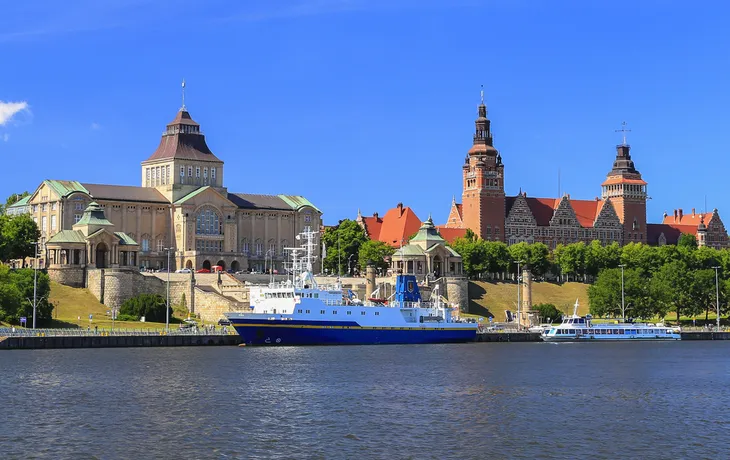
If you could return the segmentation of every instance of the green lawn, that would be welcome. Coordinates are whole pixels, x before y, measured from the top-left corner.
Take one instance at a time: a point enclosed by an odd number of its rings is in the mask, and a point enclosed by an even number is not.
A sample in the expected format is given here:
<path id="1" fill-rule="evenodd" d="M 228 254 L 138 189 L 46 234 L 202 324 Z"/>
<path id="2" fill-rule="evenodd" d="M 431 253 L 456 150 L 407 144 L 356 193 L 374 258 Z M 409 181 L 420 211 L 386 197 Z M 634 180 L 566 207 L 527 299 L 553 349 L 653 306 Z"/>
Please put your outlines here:
<path id="1" fill-rule="evenodd" d="M 89 326 L 93 329 L 96 325 L 101 329 L 108 329 L 112 327 L 112 322 L 108 307 L 100 303 L 87 289 L 75 288 L 51 282 L 51 289 L 50 300 L 55 306 L 53 314 L 54 322 L 48 327 L 80 327 L 85 328 Z M 114 327 L 120 329 L 164 329 L 165 323 L 130 321 L 114 321 Z M 181 310 L 175 309 L 170 323 L 179 323 L 186 316 Z M 90 313 L 94 319 L 89 320 Z M 175 324 L 170 327 L 179 327 Z"/>
<path id="2" fill-rule="evenodd" d="M 469 282 L 469 294 L 470 300 L 469 313 L 482 316 L 494 316 L 496 321 L 505 321 L 505 310 L 517 311 L 517 283 L 511 283 Z M 575 301 L 579 299 L 579 307 L 578 314 L 583 315 L 587 314 L 589 310 L 587 291 L 589 285 L 581 283 L 565 283 L 561 285 L 544 282 L 533 282 L 532 293 L 532 304 L 547 303 L 552 303 L 560 310 L 567 314 L 572 314 Z"/>

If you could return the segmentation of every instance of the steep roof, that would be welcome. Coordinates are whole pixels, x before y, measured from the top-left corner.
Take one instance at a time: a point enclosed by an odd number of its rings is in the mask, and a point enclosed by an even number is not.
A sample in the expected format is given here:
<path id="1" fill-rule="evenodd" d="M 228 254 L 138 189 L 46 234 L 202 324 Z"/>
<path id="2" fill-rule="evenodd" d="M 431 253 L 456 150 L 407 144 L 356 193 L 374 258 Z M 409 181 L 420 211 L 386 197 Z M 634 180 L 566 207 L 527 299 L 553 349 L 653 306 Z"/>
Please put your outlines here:
<path id="1" fill-rule="evenodd" d="M 465 237 L 467 229 L 465 228 L 450 228 L 442 225 L 436 227 L 441 235 L 448 243 L 452 243 L 456 239 Z"/>
<path id="2" fill-rule="evenodd" d="M 295 195 L 277 195 L 284 201 L 293 209 L 297 211 L 305 207 L 310 207 L 321 213 L 321 211 L 316 206 L 303 196 Z"/>
<path id="3" fill-rule="evenodd" d="M 47 240 L 47 244 L 72 243 L 85 243 L 85 237 L 81 231 L 77 230 L 61 230 L 52 236 Z"/>
<path id="4" fill-rule="evenodd" d="M 366 217 L 361 217 L 366 231 L 370 239 L 375 240 L 379 240 L 380 234 L 382 228 L 383 220 L 377 215 Z"/>
<path id="5" fill-rule="evenodd" d="M 77 181 L 53 180 L 45 180 L 44 182 L 60 196 L 58 197 L 65 197 L 75 192 L 89 193 L 87 189 L 83 185 Z"/>
<path id="6" fill-rule="evenodd" d="M 600 200 L 576 200 L 570 199 L 569 202 L 575 213 L 578 221 L 581 226 L 585 228 L 592 228 L 597 217 L 603 207 L 604 201 Z"/>
<path id="7" fill-rule="evenodd" d="M 379 240 L 394 247 L 400 246 L 401 242 L 405 240 L 418 231 L 421 225 L 421 222 L 413 210 L 409 207 L 404 207 L 400 202 L 397 207 L 388 210 L 382 219 L 382 224 L 378 239 Z"/>
<path id="8" fill-rule="evenodd" d="M 199 161 L 207 161 L 222 162 L 212 152 L 207 145 L 204 135 L 200 132 L 199 124 L 194 121 L 186 109 L 181 109 L 176 115 L 175 119 L 167 125 L 167 129 L 163 134 L 160 143 L 155 151 L 145 162 L 166 159 L 185 159 Z"/>
<path id="9" fill-rule="evenodd" d="M 420 227 L 417 233 L 411 240 L 411 242 L 421 242 L 425 243 L 427 248 L 435 244 L 444 243 L 445 241 L 443 237 L 439 233 L 438 229 L 436 229 L 430 216 Z"/>
<path id="10" fill-rule="evenodd" d="M 133 186 L 99 184 L 91 184 L 86 183 L 80 184 L 92 198 L 96 199 L 140 202 L 161 203 L 169 203 L 165 197 L 156 188 Z"/>
<path id="11" fill-rule="evenodd" d="M 13 205 L 8 206 L 8 209 L 11 208 L 27 206 L 29 201 L 31 197 L 31 195 L 29 195 L 24 197 L 12 204 Z"/>

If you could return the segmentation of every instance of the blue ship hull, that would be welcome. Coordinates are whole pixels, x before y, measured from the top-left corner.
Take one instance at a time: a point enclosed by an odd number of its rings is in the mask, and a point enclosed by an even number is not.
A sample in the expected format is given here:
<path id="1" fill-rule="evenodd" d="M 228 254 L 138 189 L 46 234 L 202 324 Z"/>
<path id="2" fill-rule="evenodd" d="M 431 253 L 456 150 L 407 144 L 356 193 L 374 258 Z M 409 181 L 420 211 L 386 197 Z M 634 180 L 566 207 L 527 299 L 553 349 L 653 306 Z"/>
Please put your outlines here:
<path id="1" fill-rule="evenodd" d="M 294 324 L 290 321 L 273 322 L 265 325 L 242 323 L 234 321 L 233 326 L 239 334 L 246 345 L 354 345 L 377 344 L 415 344 L 458 343 L 473 342 L 476 338 L 476 329 L 468 328 L 441 328 L 435 327 L 413 328 L 365 328 L 354 325 L 346 326 L 353 323 L 337 323 L 345 325 L 320 325 L 316 324 L 298 325 Z"/>

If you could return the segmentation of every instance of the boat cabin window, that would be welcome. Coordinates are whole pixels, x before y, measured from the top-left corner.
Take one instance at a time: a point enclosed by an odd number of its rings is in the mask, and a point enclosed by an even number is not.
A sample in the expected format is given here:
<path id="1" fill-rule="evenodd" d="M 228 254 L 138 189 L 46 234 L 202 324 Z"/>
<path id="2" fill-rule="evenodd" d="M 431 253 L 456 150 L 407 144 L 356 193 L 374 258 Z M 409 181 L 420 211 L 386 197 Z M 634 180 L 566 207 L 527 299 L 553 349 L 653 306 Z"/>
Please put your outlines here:
<path id="1" fill-rule="evenodd" d="M 348 312 L 345 314 L 350 315 L 353 313 L 351 311 L 346 311 Z"/>
<path id="2" fill-rule="evenodd" d="M 361 315 L 366 315 L 366 312 L 365 311 L 361 311 Z"/>
<path id="3" fill-rule="evenodd" d="M 320 314 L 325 314 L 325 310 L 320 310 Z"/>
<path id="4" fill-rule="evenodd" d="M 314 298 L 319 298 L 319 293 L 314 293 Z"/>
<path id="5" fill-rule="evenodd" d="M 300 309 L 297 310 L 298 313 L 302 313 L 302 310 Z"/>
<path id="6" fill-rule="evenodd" d="M 379 316 L 379 312 L 376 311 L 375 314 L 377 316 Z"/>
<path id="7" fill-rule="evenodd" d="M 333 312 L 333 314 L 337 314 L 337 310 L 333 310 L 332 314 Z"/>
<path id="8" fill-rule="evenodd" d="M 307 314 L 310 314 L 310 310 L 305 310 L 306 315 Z"/>

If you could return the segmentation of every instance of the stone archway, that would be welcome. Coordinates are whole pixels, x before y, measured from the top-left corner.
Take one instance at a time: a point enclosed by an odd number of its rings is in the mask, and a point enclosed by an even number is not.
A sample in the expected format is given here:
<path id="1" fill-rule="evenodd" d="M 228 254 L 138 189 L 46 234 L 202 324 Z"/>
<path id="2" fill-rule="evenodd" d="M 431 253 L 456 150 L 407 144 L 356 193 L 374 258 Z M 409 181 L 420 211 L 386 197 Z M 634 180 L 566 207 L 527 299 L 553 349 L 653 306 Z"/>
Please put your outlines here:
<path id="1" fill-rule="evenodd" d="M 108 248 L 106 244 L 101 242 L 96 245 L 95 258 L 96 268 L 106 268 L 107 256 L 108 252 Z"/>
<path id="2" fill-rule="evenodd" d="M 205 269 L 210 270 L 211 268 L 211 264 L 209 260 L 205 260 L 203 263 L 202 268 Z"/>
<path id="3" fill-rule="evenodd" d="M 192 261 L 190 260 L 188 260 L 185 265 L 185 268 L 190 269 L 194 268 L 193 267 Z"/>
<path id="4" fill-rule="evenodd" d="M 234 273 L 240 270 L 240 265 L 238 261 L 234 260 L 231 264 L 230 268 Z"/>
<path id="5" fill-rule="evenodd" d="M 226 269 L 226 265 L 224 261 L 223 260 L 219 260 L 217 263 L 217 266 L 221 267 L 222 271 L 225 271 Z"/>

